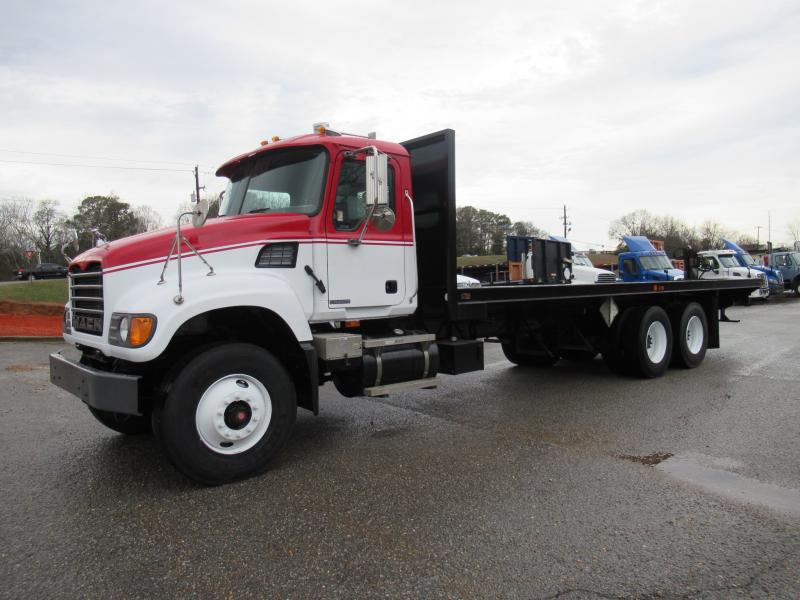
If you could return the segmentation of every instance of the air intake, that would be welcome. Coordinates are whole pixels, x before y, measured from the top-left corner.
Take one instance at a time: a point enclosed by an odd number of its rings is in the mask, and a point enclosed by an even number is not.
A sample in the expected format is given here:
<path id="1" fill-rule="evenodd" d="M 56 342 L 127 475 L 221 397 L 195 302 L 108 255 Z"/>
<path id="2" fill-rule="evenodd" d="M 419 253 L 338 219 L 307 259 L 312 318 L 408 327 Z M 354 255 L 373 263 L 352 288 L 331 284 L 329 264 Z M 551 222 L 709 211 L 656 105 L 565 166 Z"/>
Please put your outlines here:
<path id="1" fill-rule="evenodd" d="M 258 268 L 293 268 L 296 266 L 298 242 L 287 242 L 283 243 L 268 244 L 261 249 L 254 265 Z"/>

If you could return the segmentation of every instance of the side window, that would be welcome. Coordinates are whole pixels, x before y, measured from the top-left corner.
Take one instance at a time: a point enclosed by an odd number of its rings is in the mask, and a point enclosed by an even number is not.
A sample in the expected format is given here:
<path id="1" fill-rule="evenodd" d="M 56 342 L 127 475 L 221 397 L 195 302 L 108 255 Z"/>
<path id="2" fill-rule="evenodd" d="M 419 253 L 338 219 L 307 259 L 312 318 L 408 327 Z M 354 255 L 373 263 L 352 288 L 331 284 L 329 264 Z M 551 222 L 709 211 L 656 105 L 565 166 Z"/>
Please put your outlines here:
<path id="1" fill-rule="evenodd" d="M 361 226 L 369 211 L 366 201 L 366 170 L 364 161 L 348 158 L 343 161 L 338 180 L 333 213 L 333 222 L 336 229 L 342 231 L 352 231 Z M 388 181 L 389 191 L 389 205 L 394 211 L 395 205 L 394 168 L 390 164 Z"/>
<path id="2" fill-rule="evenodd" d="M 719 269 L 719 263 L 715 257 L 709 257 L 709 266 L 713 269 Z"/>
<path id="3" fill-rule="evenodd" d="M 776 256 L 774 262 L 776 266 L 782 267 L 787 266 L 786 259 L 786 255 L 779 255 L 781 256 Z"/>
<path id="4" fill-rule="evenodd" d="M 623 264 L 623 269 L 624 273 L 633 274 L 637 273 L 638 270 L 636 266 L 635 259 L 624 259 Z"/>

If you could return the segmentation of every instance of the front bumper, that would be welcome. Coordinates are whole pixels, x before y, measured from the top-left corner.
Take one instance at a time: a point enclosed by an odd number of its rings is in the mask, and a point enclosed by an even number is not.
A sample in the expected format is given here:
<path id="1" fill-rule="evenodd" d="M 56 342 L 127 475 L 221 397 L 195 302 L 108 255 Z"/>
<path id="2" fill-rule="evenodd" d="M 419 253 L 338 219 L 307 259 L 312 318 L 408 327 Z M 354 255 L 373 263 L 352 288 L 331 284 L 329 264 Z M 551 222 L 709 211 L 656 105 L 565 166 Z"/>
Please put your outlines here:
<path id="1" fill-rule="evenodd" d="M 139 404 L 139 376 L 127 375 L 102 371 L 81 364 L 65 357 L 58 351 L 50 355 L 50 379 L 53 384 L 75 395 L 90 407 L 100 410 L 132 415 L 141 415 Z"/>

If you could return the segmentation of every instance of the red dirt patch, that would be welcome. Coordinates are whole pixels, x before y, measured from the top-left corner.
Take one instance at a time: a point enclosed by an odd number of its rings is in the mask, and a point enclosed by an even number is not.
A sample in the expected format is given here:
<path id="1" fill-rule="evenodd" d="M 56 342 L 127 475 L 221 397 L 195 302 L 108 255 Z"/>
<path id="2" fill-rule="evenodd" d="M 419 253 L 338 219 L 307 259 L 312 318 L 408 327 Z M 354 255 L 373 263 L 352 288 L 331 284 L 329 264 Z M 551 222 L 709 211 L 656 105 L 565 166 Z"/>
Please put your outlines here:
<path id="1" fill-rule="evenodd" d="M 63 319 L 62 315 L 56 316 L 8 314 L 0 314 L 0 337 L 5 336 L 62 336 L 62 323 Z"/>
<path id="2" fill-rule="evenodd" d="M 28 303 L 6 300 L 0 300 L 0 315 L 37 315 L 62 317 L 64 312 L 64 304 L 56 303 L 38 303 L 28 302 Z"/>
<path id="3" fill-rule="evenodd" d="M 17 364 L 7 365 L 6 369 L 7 371 L 16 372 L 25 372 L 37 370 L 42 370 L 47 367 L 44 365 L 37 365 Z"/>

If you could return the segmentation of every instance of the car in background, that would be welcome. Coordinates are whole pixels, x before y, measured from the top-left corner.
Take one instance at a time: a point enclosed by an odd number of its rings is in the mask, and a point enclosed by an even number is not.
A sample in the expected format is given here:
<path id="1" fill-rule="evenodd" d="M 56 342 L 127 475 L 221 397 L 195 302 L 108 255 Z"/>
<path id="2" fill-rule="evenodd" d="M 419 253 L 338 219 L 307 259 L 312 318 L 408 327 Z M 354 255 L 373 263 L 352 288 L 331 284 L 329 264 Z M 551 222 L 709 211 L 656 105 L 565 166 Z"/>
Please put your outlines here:
<path id="1" fill-rule="evenodd" d="M 480 281 L 474 278 L 459 274 L 456 275 L 457 281 L 457 288 L 460 289 L 466 288 L 481 287 Z"/>
<path id="2" fill-rule="evenodd" d="M 53 263 L 42 263 L 30 269 L 18 268 L 13 273 L 15 278 L 19 280 L 34 279 L 63 278 L 67 278 L 67 268 L 63 266 Z"/>

